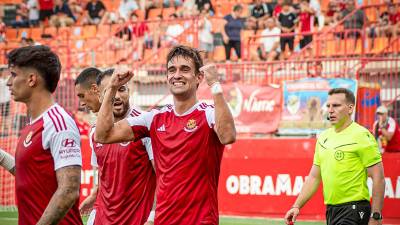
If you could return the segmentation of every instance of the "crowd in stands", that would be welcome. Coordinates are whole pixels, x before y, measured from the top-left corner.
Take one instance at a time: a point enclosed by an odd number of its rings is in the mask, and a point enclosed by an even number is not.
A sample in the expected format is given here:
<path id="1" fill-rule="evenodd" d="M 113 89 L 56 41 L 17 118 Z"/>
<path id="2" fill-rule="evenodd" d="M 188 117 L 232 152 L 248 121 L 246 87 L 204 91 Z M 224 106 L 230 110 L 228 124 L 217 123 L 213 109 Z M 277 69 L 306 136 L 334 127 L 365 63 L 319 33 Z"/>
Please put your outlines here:
<path id="1" fill-rule="evenodd" d="M 216 46 L 224 46 L 225 60 L 231 60 L 233 51 L 239 60 L 243 58 L 243 42 L 250 35 L 258 36 L 257 59 L 271 61 L 277 59 L 287 59 L 294 51 L 302 49 L 313 41 L 313 33 L 321 30 L 326 27 L 335 26 L 340 21 L 355 10 L 360 1 L 350 0 L 331 0 L 322 6 L 320 0 L 267 0 L 237 1 L 233 4 L 224 4 L 226 1 L 196 0 L 113 0 L 119 4 L 109 5 L 110 0 L 23 0 L 17 6 L 15 19 L 6 24 L 0 19 L 0 42 L 5 40 L 5 30 L 9 27 L 17 28 L 53 26 L 58 28 L 62 27 L 91 25 L 130 24 L 122 28 L 116 35 L 126 41 L 134 41 L 139 46 L 137 59 L 143 59 L 143 48 L 151 48 L 155 53 L 160 46 L 171 45 L 179 42 L 178 37 L 185 32 L 189 25 L 181 22 L 182 18 L 198 18 L 198 46 L 204 51 L 207 58 L 212 58 Z M 359 10 L 344 22 L 343 31 L 334 33 L 337 39 L 352 38 L 356 41 L 360 38 L 361 34 L 360 30 L 367 26 L 368 37 L 373 40 L 370 45 L 373 49 L 375 37 L 396 37 L 399 30 L 400 15 L 397 5 L 388 0 L 381 0 L 386 4 L 384 9 L 377 8 L 373 14 L 377 14 L 374 21 L 370 21 L 363 10 Z M 0 11 L 0 18 L 4 16 L 4 12 Z M 244 30 L 248 34 L 244 38 Z M 30 37 L 21 37 L 26 39 Z"/>

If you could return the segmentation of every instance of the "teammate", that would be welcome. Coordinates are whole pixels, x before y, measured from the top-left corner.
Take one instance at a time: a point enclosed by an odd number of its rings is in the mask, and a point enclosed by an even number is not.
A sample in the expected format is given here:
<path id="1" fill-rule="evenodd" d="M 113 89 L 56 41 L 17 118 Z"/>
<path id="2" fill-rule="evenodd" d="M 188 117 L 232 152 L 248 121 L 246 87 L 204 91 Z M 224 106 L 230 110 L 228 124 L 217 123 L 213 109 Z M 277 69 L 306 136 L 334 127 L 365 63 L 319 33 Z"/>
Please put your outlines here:
<path id="1" fill-rule="evenodd" d="M 144 224 L 151 224 L 154 219 L 154 211 L 152 212 L 156 186 L 153 165 L 153 156 L 150 139 L 145 138 L 136 142 L 128 142 L 102 145 L 93 141 L 93 128 L 90 137 L 92 152 L 92 166 L 98 167 L 99 171 L 99 190 L 94 192 L 81 205 L 81 211 L 88 211 L 96 200 L 94 224 L 125 224 L 129 225 Z M 90 68 L 83 71 L 78 77 L 76 81 L 76 88 L 77 94 L 83 103 L 94 112 L 98 111 L 101 104 L 99 100 L 113 73 L 113 69 L 98 73 L 98 69 Z M 113 106 L 113 113 L 117 121 L 129 117 L 134 117 L 140 115 L 140 111 L 134 108 L 129 106 L 129 92 L 128 88 L 125 84 L 118 89 Z"/>
<path id="2" fill-rule="evenodd" d="M 352 92 L 343 88 L 338 88 L 329 90 L 327 104 L 329 117 L 332 127 L 320 134 L 317 141 L 314 157 L 314 161 L 309 175 L 299 195 L 291 209 L 286 214 L 285 219 L 287 224 L 294 222 L 299 214 L 301 209 L 317 190 L 321 181 L 323 182 L 324 201 L 327 206 L 326 217 L 327 225 L 338 225 L 342 224 L 353 225 L 359 224 L 364 225 L 382 224 L 382 217 L 381 213 L 383 205 L 383 200 L 385 187 L 382 161 L 375 138 L 367 129 L 352 121 L 351 116 L 355 107 L 355 98 Z M 367 183 L 367 176 L 371 177 L 373 182 L 372 195 L 372 210 L 369 202 L 370 198 Z"/>
<path id="3" fill-rule="evenodd" d="M 218 205 L 217 194 L 219 174 L 224 145 L 232 143 L 236 140 L 236 133 L 233 118 L 222 93 L 222 88 L 218 81 L 216 68 L 213 64 L 203 67 L 203 62 L 197 50 L 186 46 L 176 46 L 169 53 L 167 57 L 167 83 L 174 100 L 174 105 L 168 105 L 159 110 L 154 110 L 113 123 L 115 119 L 112 112 L 112 103 L 119 88 L 125 85 L 133 76 L 132 72 L 122 70 L 116 71 L 112 76 L 111 81 L 105 89 L 104 99 L 97 120 L 97 127 L 95 133 L 95 141 L 102 143 L 111 143 L 137 140 L 144 137 L 151 137 L 156 167 L 157 185 L 157 200 L 155 224 L 218 224 Z M 205 78 L 211 89 L 215 106 L 205 104 L 198 101 L 196 95 L 197 87 Z"/>
<path id="4" fill-rule="evenodd" d="M 8 55 L 8 61 L 11 75 L 7 83 L 11 92 L 12 99 L 26 104 L 30 117 L 30 122 L 21 132 L 16 151 L 15 166 L 8 165 L 8 169 L 15 173 L 16 180 L 16 194 L 18 205 L 19 225 L 46 225 L 50 224 L 73 225 L 78 225 L 82 224 L 78 208 L 78 203 L 82 162 L 79 131 L 74 121 L 68 113 L 54 101 L 52 94 L 56 89 L 60 76 L 61 66 L 58 56 L 45 46 L 29 46 L 13 50 Z M 6 156 L 9 160 L 11 156 Z"/>

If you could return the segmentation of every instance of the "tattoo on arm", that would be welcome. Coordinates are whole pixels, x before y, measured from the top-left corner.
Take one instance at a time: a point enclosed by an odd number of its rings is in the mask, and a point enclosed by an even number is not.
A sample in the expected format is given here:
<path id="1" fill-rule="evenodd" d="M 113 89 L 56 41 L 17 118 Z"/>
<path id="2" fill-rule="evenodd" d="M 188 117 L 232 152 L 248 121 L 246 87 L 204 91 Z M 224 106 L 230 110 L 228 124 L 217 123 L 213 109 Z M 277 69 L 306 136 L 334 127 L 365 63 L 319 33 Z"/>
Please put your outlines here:
<path id="1" fill-rule="evenodd" d="M 58 224 L 61 219 L 65 216 L 68 211 L 75 203 L 79 197 L 80 180 L 81 166 L 67 166 L 57 170 L 56 172 L 58 187 L 56 191 L 53 195 L 42 216 L 37 224 L 38 225 Z"/>

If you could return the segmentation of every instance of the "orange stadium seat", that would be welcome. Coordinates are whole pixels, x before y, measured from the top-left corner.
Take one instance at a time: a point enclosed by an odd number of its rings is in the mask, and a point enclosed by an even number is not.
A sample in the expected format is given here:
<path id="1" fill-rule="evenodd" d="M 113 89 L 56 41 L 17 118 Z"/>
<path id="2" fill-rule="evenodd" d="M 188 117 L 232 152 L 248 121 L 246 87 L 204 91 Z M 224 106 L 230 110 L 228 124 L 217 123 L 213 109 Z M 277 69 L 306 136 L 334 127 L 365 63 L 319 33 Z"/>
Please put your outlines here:
<path id="1" fill-rule="evenodd" d="M 43 32 L 43 29 L 39 27 L 35 28 L 37 27 L 33 28 L 31 28 L 31 37 L 33 40 L 37 40 L 41 39 L 41 36 Z"/>
<path id="2" fill-rule="evenodd" d="M 163 18 L 165 19 L 169 18 L 169 16 L 175 13 L 175 8 L 171 7 L 169 8 L 164 8 L 162 11 Z"/>
<path id="3" fill-rule="evenodd" d="M 96 36 L 97 29 L 95 25 L 87 25 L 89 26 L 84 26 L 82 29 L 82 37 L 85 39 L 97 37 Z"/>
<path id="4" fill-rule="evenodd" d="M 15 40 L 17 39 L 17 35 L 18 33 L 17 29 L 11 28 L 7 28 L 6 31 L 6 39 L 9 40 Z"/>
<path id="5" fill-rule="evenodd" d="M 150 9 L 148 13 L 148 19 L 152 19 L 160 15 L 162 15 L 162 9 L 160 8 L 152 8 L 154 9 Z M 164 19 L 166 19 L 165 17 Z"/>
<path id="6" fill-rule="evenodd" d="M 110 25 L 99 25 L 97 29 L 97 33 L 96 33 L 98 37 L 108 37 L 110 35 L 110 31 L 111 31 Z"/>
<path id="7" fill-rule="evenodd" d="M 214 52 L 213 59 L 214 61 L 221 62 L 226 60 L 225 50 L 224 46 L 217 46 L 214 48 Z"/>
<path id="8" fill-rule="evenodd" d="M 18 34 L 17 39 L 20 40 L 21 40 L 22 37 L 29 38 L 31 37 L 31 33 L 29 28 L 23 28 L 18 30 Z"/>
<path id="9" fill-rule="evenodd" d="M 54 38 L 57 37 L 57 28 L 53 27 L 46 27 L 44 31 L 44 34 L 50 35 Z"/>

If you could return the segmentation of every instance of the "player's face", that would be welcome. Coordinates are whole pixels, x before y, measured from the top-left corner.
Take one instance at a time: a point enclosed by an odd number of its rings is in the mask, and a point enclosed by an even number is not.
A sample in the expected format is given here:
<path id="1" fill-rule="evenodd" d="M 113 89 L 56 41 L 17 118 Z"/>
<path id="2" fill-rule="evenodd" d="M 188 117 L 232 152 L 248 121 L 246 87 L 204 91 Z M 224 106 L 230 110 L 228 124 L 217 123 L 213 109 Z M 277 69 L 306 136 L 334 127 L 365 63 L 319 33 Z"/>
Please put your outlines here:
<path id="1" fill-rule="evenodd" d="M 34 89 L 31 88 L 38 84 L 36 83 L 39 75 L 33 75 L 33 74 L 29 72 L 29 70 L 22 68 L 15 66 L 17 67 L 10 67 L 10 71 L 9 69 L 10 74 L 9 78 L 7 82 L 7 86 L 8 86 L 12 97 L 14 101 L 21 102 L 27 102 L 30 98 Z"/>
<path id="2" fill-rule="evenodd" d="M 182 56 L 178 56 L 173 58 L 168 62 L 167 73 L 167 79 L 170 92 L 176 97 L 180 97 L 189 98 L 196 94 L 197 87 L 201 81 L 201 76 L 195 74 L 195 68 L 194 64 L 191 59 Z"/>
<path id="3" fill-rule="evenodd" d="M 94 84 L 90 87 L 85 87 L 85 85 L 83 85 L 77 84 L 75 87 L 75 91 L 77 96 L 78 96 L 81 106 L 81 107 L 85 107 L 95 113 L 99 111 L 101 105 L 99 99 L 98 89 Z"/>
<path id="4" fill-rule="evenodd" d="M 123 85 L 118 89 L 114 99 L 113 111 L 114 117 L 118 120 L 124 118 L 128 111 L 130 107 L 129 106 L 129 90 L 127 86 L 128 85 Z M 105 89 L 109 82 L 110 82 L 111 78 L 110 76 L 105 76 L 102 81 L 99 87 L 99 88 L 101 95 L 100 99 L 102 103 L 104 96 Z"/>
<path id="5" fill-rule="evenodd" d="M 341 93 L 339 94 L 333 94 L 328 96 L 327 105 L 330 122 L 333 125 L 338 125 L 342 124 L 348 120 L 349 120 L 353 111 L 354 106 L 346 101 L 345 94 Z"/>

